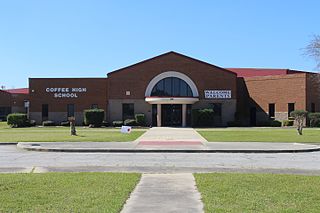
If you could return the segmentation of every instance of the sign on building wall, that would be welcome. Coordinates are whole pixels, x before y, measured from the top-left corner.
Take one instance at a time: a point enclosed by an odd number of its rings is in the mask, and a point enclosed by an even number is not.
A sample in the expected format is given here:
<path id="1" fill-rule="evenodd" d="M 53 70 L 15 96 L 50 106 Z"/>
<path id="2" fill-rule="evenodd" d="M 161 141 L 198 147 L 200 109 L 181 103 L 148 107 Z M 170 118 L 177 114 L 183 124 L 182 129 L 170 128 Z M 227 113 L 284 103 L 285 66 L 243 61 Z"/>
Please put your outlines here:
<path id="1" fill-rule="evenodd" d="M 87 88 L 47 88 L 44 90 L 48 93 L 53 93 L 54 98 L 78 98 L 78 93 L 85 93 L 87 92 Z"/>
<path id="2" fill-rule="evenodd" d="M 205 98 L 210 99 L 230 99 L 231 97 L 231 90 L 206 90 L 204 92 L 205 94 Z"/>

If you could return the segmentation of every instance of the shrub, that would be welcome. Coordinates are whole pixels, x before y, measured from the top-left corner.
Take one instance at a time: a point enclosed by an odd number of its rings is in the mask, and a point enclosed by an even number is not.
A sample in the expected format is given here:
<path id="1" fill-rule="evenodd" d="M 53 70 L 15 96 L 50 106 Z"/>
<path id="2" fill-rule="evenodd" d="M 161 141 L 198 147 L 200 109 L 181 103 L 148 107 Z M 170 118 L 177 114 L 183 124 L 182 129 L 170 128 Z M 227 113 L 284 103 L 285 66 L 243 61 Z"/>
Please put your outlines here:
<path id="1" fill-rule="evenodd" d="M 114 127 L 121 127 L 123 125 L 123 121 L 113 121 L 112 123 Z"/>
<path id="2" fill-rule="evenodd" d="M 102 124 L 102 126 L 106 126 L 105 127 L 109 126 L 109 123 L 107 121 L 103 121 Z"/>
<path id="3" fill-rule="evenodd" d="M 36 121 L 34 120 L 29 120 L 28 122 L 30 127 L 35 126 L 36 126 Z"/>
<path id="4" fill-rule="evenodd" d="M 199 126 L 203 127 L 212 126 L 214 125 L 214 113 L 213 109 L 196 109 L 192 110 L 193 125 L 195 126 Z"/>
<path id="5" fill-rule="evenodd" d="M 7 116 L 7 124 L 12 127 L 25 127 L 29 126 L 28 117 L 27 119 L 27 114 L 19 113 L 12 113 Z"/>
<path id="6" fill-rule="evenodd" d="M 271 124 L 272 120 L 264 120 L 266 121 L 261 121 L 257 122 L 256 126 L 259 127 L 271 127 Z"/>
<path id="7" fill-rule="evenodd" d="M 308 116 L 308 117 L 310 121 L 310 127 L 320 127 L 320 113 L 310 113 Z"/>
<path id="8" fill-rule="evenodd" d="M 230 127 L 237 127 L 241 126 L 241 123 L 238 121 L 229 121 L 228 123 L 227 121 L 227 126 Z"/>
<path id="9" fill-rule="evenodd" d="M 48 121 L 43 121 L 42 124 L 44 126 L 55 126 L 55 122 L 54 121 L 46 120 Z"/>
<path id="10" fill-rule="evenodd" d="M 263 127 L 281 127 L 282 123 L 281 121 L 275 120 L 267 120 L 263 121 L 260 121 L 259 124 L 258 122 L 256 126 Z"/>
<path id="11" fill-rule="evenodd" d="M 135 118 L 137 125 L 141 126 L 145 126 L 146 124 L 146 119 L 144 114 L 135 114 Z"/>
<path id="12" fill-rule="evenodd" d="M 84 110 L 84 124 L 87 125 L 93 125 L 95 127 L 99 127 L 101 126 L 104 119 L 104 110 L 102 109 L 87 109 L 89 110 Z"/>
<path id="13" fill-rule="evenodd" d="M 282 126 L 293 126 L 294 122 L 293 120 L 283 120 L 282 122 Z"/>
<path id="14" fill-rule="evenodd" d="M 136 120 L 132 119 L 127 119 L 124 121 L 124 125 L 127 126 L 136 126 L 137 124 Z"/>
<path id="15" fill-rule="evenodd" d="M 62 126 L 70 126 L 70 122 L 68 121 L 63 121 L 59 124 Z"/>
<path id="16" fill-rule="evenodd" d="M 277 120 L 274 120 L 270 121 L 270 126 L 273 127 L 281 127 L 282 123 L 282 122 Z"/>

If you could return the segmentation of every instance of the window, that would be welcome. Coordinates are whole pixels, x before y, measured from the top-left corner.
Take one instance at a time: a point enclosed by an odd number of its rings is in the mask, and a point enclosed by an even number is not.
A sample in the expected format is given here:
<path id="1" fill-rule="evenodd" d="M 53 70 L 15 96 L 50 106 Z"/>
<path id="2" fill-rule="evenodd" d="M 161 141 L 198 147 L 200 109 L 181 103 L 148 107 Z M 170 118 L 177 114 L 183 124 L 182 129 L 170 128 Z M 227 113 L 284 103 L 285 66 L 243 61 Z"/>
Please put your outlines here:
<path id="1" fill-rule="evenodd" d="M 7 116 L 7 115 L 11 113 L 11 107 L 0 107 L 0 120 L 5 120 Z"/>
<path id="2" fill-rule="evenodd" d="M 67 117 L 69 118 L 70 117 L 74 117 L 74 113 L 75 109 L 74 104 L 68 104 L 67 107 Z"/>
<path id="3" fill-rule="evenodd" d="M 48 119 L 48 104 L 42 104 L 42 119 L 44 120 Z"/>
<path id="4" fill-rule="evenodd" d="M 132 103 L 123 103 L 122 106 L 122 118 L 123 120 L 130 119 L 134 119 L 134 104 Z"/>
<path id="5" fill-rule="evenodd" d="M 91 107 L 91 109 L 98 109 L 98 104 L 92 104 Z"/>
<path id="6" fill-rule="evenodd" d="M 181 79 L 174 77 L 169 77 L 161 80 L 156 84 L 152 90 L 151 95 L 151 96 L 155 96 L 164 97 L 164 96 L 171 97 L 192 97 L 193 95 L 192 91 L 190 87 L 186 82 Z"/>
<path id="7" fill-rule="evenodd" d="M 290 115 L 291 112 L 295 110 L 295 103 L 288 103 L 288 117 L 292 117 Z"/>
<path id="8" fill-rule="evenodd" d="M 269 116 L 270 118 L 275 117 L 275 104 L 274 103 L 270 103 L 269 106 Z"/>
<path id="9" fill-rule="evenodd" d="M 311 111 L 313 114 L 316 110 L 315 109 L 315 103 L 311 103 Z"/>

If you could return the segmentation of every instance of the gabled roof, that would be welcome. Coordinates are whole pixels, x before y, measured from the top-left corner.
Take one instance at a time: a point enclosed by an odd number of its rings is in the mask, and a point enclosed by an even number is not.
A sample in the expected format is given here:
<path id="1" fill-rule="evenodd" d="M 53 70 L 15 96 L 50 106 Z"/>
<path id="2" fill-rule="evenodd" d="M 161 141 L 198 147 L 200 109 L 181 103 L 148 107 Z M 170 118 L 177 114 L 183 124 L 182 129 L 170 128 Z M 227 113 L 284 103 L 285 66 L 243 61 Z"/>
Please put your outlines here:
<path id="1" fill-rule="evenodd" d="M 292 74 L 301 73 L 308 73 L 304 71 L 291 70 L 289 69 L 280 69 L 262 68 L 225 68 L 231 71 L 236 73 L 238 77 L 248 77 L 263 76 L 282 75 Z"/>
<path id="2" fill-rule="evenodd" d="M 197 59 L 184 55 L 183 54 L 172 51 L 166 53 L 147 59 L 142 61 L 126 67 L 118 69 L 108 73 L 107 75 L 114 74 L 112 73 L 119 72 L 128 68 L 129 68 L 145 63 L 150 61 L 156 59 L 170 55 L 176 55 L 187 59 L 192 60 L 196 62 L 208 65 L 221 70 L 227 72 L 231 74 L 237 74 L 233 72 L 224 68 L 220 67 L 214 65 Z"/>
<path id="3" fill-rule="evenodd" d="M 13 94 L 29 94 L 29 89 L 27 88 L 19 88 L 15 89 L 11 89 L 3 90 L 3 91 Z"/>

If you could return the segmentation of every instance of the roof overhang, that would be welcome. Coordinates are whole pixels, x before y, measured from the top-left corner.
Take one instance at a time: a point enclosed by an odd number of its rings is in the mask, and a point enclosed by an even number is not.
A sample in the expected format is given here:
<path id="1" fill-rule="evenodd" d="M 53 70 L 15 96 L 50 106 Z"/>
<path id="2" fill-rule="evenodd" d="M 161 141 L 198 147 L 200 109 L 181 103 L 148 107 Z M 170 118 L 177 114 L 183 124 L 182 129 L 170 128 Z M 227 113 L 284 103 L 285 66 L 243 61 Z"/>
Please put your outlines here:
<path id="1" fill-rule="evenodd" d="M 150 104 L 193 104 L 198 101 L 199 101 L 199 98 L 195 97 L 146 97 L 145 100 L 147 102 Z"/>

